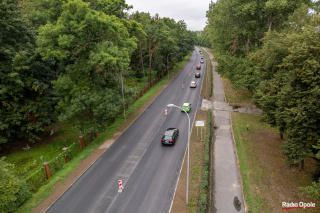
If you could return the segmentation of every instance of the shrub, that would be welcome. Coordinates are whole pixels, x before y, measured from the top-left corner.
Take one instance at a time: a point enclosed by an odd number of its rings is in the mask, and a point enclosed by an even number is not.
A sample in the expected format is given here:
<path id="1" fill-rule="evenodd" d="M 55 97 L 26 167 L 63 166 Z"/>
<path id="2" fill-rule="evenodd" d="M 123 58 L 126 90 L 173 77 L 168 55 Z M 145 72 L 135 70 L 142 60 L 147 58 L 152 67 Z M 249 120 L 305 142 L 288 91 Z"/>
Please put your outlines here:
<path id="1" fill-rule="evenodd" d="M 6 162 L 4 157 L 0 159 L 0 212 L 13 212 L 29 198 L 31 194 L 28 186 L 25 181 L 18 176 L 18 175 L 13 172 L 13 169 L 14 165 Z"/>

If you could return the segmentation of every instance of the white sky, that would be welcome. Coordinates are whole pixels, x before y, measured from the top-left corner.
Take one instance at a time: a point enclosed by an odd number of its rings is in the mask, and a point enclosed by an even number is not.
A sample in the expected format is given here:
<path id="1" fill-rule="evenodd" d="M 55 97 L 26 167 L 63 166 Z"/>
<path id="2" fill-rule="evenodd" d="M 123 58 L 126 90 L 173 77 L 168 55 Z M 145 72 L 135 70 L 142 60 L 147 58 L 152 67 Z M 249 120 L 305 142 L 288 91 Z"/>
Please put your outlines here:
<path id="1" fill-rule="evenodd" d="M 137 11 L 142 12 L 149 12 L 151 16 L 154 16 L 157 12 L 161 18 L 166 17 L 173 19 L 177 22 L 183 19 L 187 26 L 187 30 L 198 31 L 203 30 L 206 25 L 207 18 L 206 17 L 206 12 L 209 8 L 209 3 L 210 5 L 211 0 L 155 0 L 157 1 L 151 0 L 126 0 L 126 4 L 134 6 L 129 12 L 133 12 Z"/>

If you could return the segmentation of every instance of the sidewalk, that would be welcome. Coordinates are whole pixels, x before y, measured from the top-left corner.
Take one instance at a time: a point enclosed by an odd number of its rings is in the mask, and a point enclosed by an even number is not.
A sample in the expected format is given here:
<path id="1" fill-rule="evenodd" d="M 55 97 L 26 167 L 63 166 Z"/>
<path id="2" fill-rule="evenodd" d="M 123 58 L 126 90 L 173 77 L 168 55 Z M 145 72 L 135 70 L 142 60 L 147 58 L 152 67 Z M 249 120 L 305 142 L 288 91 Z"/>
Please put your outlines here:
<path id="1" fill-rule="evenodd" d="M 214 143 L 214 182 L 214 197 L 215 199 L 213 209 L 218 213 L 245 212 L 243 202 L 243 198 L 240 176 L 238 168 L 237 159 L 230 118 L 230 113 L 233 109 L 226 101 L 222 81 L 220 75 L 215 70 L 216 63 L 213 61 L 214 83 L 214 87 L 213 92 L 214 96 L 213 107 L 214 125 L 218 128 L 215 130 Z M 241 203 L 241 207 L 235 200 L 236 195 Z"/>

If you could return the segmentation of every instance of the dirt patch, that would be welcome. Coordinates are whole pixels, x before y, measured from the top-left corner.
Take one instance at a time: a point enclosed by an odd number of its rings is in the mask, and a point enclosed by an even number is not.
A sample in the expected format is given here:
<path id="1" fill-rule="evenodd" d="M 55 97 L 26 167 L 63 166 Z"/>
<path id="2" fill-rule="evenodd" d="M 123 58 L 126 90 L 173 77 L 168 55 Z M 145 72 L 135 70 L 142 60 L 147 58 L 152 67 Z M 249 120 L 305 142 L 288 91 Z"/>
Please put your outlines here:
<path id="1" fill-rule="evenodd" d="M 171 211 L 172 213 L 189 212 L 197 212 L 198 202 L 201 184 L 204 151 L 205 143 L 204 141 L 206 133 L 206 130 L 202 129 L 202 141 L 200 141 L 201 137 L 200 133 L 200 129 L 198 129 L 198 137 L 197 134 L 197 127 L 193 126 L 191 135 L 190 140 L 190 156 L 189 179 L 189 206 L 186 205 L 186 199 L 187 167 L 187 153 L 186 153 L 181 173 L 179 179 Z M 197 111 L 196 115 L 195 120 L 207 120 L 207 111 Z"/>

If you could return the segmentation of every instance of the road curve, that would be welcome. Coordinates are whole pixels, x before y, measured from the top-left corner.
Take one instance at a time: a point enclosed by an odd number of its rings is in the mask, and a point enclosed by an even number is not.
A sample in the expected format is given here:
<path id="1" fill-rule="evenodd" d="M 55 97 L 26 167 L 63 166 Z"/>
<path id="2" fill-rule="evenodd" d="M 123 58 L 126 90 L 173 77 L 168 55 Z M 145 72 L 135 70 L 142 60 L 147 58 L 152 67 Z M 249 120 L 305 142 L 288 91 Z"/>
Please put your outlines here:
<path id="1" fill-rule="evenodd" d="M 72 186 L 46 211 L 49 213 L 55 213 L 66 212 L 70 213 L 93 212 L 120 212 L 158 213 L 169 212 L 179 176 L 187 144 L 188 117 L 177 108 L 170 108 L 166 105 L 170 103 L 179 106 L 184 102 L 188 102 L 192 104 L 192 109 L 189 115 L 192 123 L 196 111 L 199 100 L 205 64 L 202 64 L 201 74 L 201 78 L 195 79 L 194 75 L 196 71 L 195 68 L 200 62 L 200 55 L 197 47 L 195 51 L 191 56 L 190 60 L 187 64 L 177 76 L 167 87 L 129 127 Z M 179 137 L 174 146 L 162 146 L 160 141 L 165 129 L 170 127 L 177 127 L 180 131 Z M 118 180 L 122 180 L 124 188 L 120 194 L 118 191 Z M 190 81 L 196 81 L 198 85 L 197 88 L 189 88 Z M 168 115 L 165 115 L 165 109 L 168 109 Z"/>

